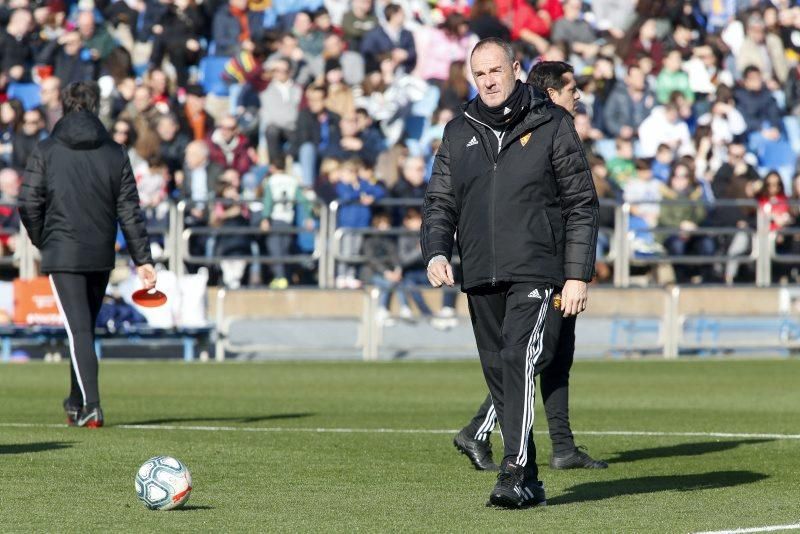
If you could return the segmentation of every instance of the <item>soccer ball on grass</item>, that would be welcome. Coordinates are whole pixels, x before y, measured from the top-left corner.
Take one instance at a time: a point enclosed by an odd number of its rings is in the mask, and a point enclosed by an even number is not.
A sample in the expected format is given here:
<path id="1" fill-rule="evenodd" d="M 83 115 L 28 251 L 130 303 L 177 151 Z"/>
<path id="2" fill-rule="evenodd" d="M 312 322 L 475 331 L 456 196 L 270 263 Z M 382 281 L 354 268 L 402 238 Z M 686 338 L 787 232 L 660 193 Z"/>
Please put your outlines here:
<path id="1" fill-rule="evenodd" d="M 178 460 L 169 456 L 157 456 L 146 461 L 139 469 L 135 478 L 135 484 L 137 496 L 151 510 L 170 510 L 182 506 L 189 498 L 192 488 L 191 474 L 186 466 Z"/>

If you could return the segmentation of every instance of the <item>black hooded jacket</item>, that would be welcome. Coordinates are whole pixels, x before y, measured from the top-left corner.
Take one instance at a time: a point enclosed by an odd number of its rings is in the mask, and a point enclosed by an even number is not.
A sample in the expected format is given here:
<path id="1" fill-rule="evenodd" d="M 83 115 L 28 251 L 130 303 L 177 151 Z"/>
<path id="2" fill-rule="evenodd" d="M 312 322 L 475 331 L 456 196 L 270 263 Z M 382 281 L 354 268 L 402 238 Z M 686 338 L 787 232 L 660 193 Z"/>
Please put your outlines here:
<path id="1" fill-rule="evenodd" d="M 107 271 L 114 268 L 117 221 L 121 226 L 132 258 L 136 265 L 152 263 L 144 218 L 140 208 L 136 185 L 127 154 L 124 148 L 113 141 L 100 121 L 92 113 L 81 111 L 68 114 L 56 124 L 51 137 L 39 143 L 28 159 L 19 200 L 20 217 L 33 243 L 42 253 L 41 269 L 43 273 Z"/>
<path id="2" fill-rule="evenodd" d="M 463 267 L 463 290 L 502 282 L 542 282 L 562 286 L 566 279 L 589 281 L 593 275 L 598 226 L 598 202 L 589 167 L 570 115 L 566 110 L 547 101 L 545 96 L 531 88 L 531 104 L 525 116 L 503 134 L 499 154 L 497 138 L 490 128 L 476 120 L 474 100 L 466 106 L 465 113 L 449 122 L 445 129 L 443 141 L 436 156 L 425 198 L 421 241 L 426 264 L 438 254 L 450 259 L 455 233 Z"/>

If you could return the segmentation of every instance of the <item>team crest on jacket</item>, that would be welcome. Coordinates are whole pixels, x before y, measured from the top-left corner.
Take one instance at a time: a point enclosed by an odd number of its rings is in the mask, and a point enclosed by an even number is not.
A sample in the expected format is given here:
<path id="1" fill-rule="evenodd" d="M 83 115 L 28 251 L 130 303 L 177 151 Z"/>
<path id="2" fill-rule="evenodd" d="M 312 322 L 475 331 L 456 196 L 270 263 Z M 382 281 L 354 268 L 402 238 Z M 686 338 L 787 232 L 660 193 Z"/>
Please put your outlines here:
<path id="1" fill-rule="evenodd" d="M 531 137 L 532 133 L 531 131 L 520 138 L 521 145 L 524 147 L 528 142 Z"/>

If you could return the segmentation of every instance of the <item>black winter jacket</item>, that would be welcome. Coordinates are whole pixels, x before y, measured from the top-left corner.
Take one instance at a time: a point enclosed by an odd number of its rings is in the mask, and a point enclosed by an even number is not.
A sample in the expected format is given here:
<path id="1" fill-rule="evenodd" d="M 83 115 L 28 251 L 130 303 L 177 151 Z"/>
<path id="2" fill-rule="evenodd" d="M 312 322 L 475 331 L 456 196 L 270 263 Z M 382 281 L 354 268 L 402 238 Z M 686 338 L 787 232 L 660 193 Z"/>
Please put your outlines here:
<path id="1" fill-rule="evenodd" d="M 488 136 L 494 134 L 467 112 L 448 123 L 438 152 L 424 202 L 422 245 L 426 264 L 438 254 L 450 259 L 456 230 L 463 271 L 463 290 L 503 282 L 537 281 L 562 286 L 567 278 L 588 281 L 593 277 L 598 224 L 598 202 L 589 167 L 570 115 L 562 108 L 549 103 L 543 95 L 532 90 L 531 107 L 525 117 L 504 135 L 499 155 L 493 149 Z"/>
<path id="2" fill-rule="evenodd" d="M 140 207 L 136 185 L 127 154 L 123 147 L 112 141 L 105 127 L 92 113 L 80 111 L 68 114 L 55 125 L 53 135 L 39 144 L 28 159 L 19 200 L 19 213 L 32 242 L 42 253 L 41 269 L 44 273 L 106 271 L 114 268 L 117 221 L 121 226 L 132 258 L 136 265 L 152 263 L 145 223 Z"/>

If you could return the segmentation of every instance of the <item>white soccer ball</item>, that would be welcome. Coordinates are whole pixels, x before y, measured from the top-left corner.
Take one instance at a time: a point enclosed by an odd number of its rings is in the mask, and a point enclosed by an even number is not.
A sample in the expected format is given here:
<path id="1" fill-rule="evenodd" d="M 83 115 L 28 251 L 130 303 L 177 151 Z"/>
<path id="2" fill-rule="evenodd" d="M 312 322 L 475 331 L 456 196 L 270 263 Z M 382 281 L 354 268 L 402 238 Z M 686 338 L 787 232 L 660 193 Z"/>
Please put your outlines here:
<path id="1" fill-rule="evenodd" d="M 170 510 L 182 506 L 189 498 L 192 488 L 191 474 L 186 466 L 178 460 L 169 456 L 157 456 L 146 461 L 139 469 L 135 478 L 135 485 L 137 496 L 149 509 L 158 510 Z"/>

